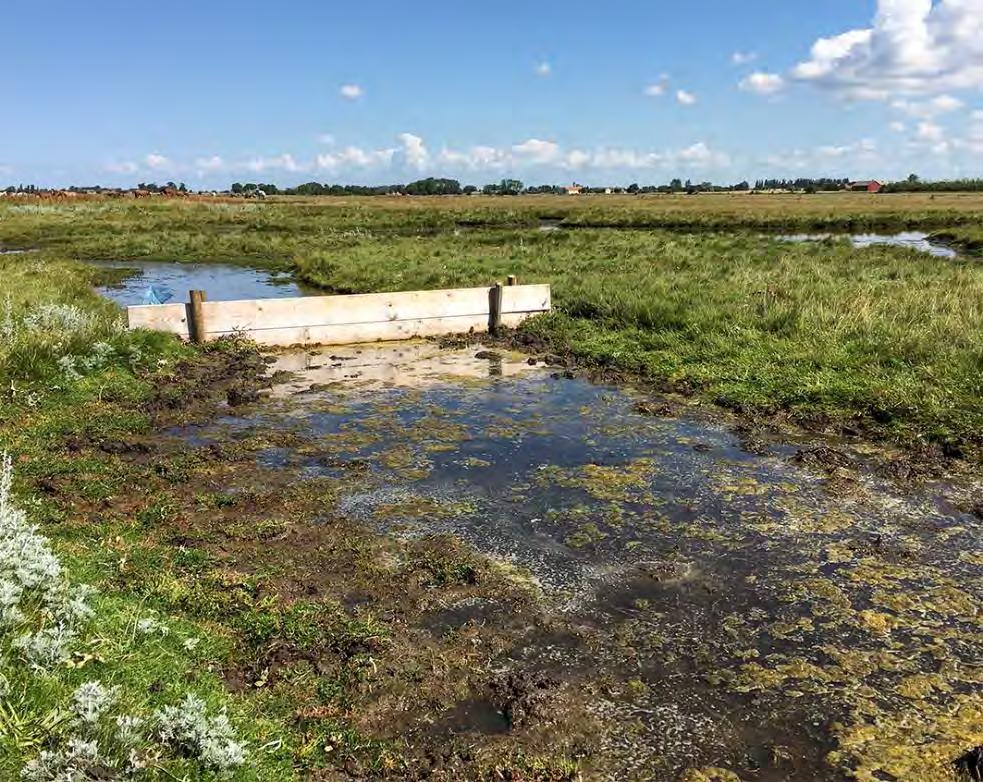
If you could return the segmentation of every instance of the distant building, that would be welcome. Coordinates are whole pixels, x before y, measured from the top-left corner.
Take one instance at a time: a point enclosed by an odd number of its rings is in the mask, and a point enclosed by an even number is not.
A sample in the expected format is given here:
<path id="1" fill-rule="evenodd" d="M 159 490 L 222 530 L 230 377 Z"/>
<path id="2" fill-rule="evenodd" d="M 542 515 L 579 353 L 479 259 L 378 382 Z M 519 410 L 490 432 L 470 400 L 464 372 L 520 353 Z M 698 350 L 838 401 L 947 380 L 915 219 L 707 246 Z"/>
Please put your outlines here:
<path id="1" fill-rule="evenodd" d="M 567 195 L 581 195 L 583 191 L 583 186 L 575 183 L 570 185 L 565 188 Z"/>
<path id="2" fill-rule="evenodd" d="M 883 184 L 874 180 L 869 181 L 865 181 L 851 182 L 848 187 L 850 191 L 874 193 L 878 193 L 883 189 Z"/>

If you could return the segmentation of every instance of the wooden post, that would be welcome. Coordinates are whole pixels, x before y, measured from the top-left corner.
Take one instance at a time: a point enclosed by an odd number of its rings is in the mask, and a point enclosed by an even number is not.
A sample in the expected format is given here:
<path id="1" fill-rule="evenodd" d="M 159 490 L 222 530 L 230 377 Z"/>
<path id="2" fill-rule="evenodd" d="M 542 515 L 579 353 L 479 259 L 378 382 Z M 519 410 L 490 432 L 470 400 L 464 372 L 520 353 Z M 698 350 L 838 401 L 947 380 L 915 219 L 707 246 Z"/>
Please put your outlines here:
<path id="1" fill-rule="evenodd" d="M 516 275 L 508 275 L 507 280 L 507 284 L 510 286 L 514 286 L 518 284 L 518 279 Z"/>
<path id="2" fill-rule="evenodd" d="M 202 343 L 205 341 L 206 333 L 202 304 L 206 299 L 206 292 L 199 290 L 192 290 L 190 293 L 190 302 L 188 306 L 188 324 L 190 340 L 195 343 Z"/>
<path id="3" fill-rule="evenodd" d="M 489 290 L 489 332 L 493 335 L 497 334 L 501 327 L 503 292 L 503 287 L 501 282 L 496 282 Z"/>

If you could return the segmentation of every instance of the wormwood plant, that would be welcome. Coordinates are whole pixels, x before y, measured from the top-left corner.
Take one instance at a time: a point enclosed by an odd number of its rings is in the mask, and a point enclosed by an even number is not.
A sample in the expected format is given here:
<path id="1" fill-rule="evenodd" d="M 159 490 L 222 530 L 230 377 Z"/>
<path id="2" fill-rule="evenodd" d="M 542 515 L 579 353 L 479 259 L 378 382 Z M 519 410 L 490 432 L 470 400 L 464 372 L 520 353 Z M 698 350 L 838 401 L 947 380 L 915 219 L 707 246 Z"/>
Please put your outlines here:
<path id="1" fill-rule="evenodd" d="M 211 712 L 203 700 L 190 692 L 179 703 L 152 711 L 129 708 L 121 688 L 93 680 L 81 683 L 32 728 L 22 714 L 32 703 L 48 701 L 86 639 L 88 629 L 97 618 L 89 600 L 96 594 L 90 587 L 72 583 L 46 538 L 30 523 L 25 512 L 15 505 L 11 492 L 13 469 L 9 454 L 0 457 L 0 672 L 0 738 L 7 746 L 21 739 L 29 747 L 38 746 L 20 772 L 26 782 L 126 779 L 137 778 L 162 767 L 176 757 L 194 763 L 202 771 L 225 776 L 246 762 L 246 745 L 238 739 L 225 711 Z M 139 623 L 141 633 L 155 630 L 153 619 Z"/>

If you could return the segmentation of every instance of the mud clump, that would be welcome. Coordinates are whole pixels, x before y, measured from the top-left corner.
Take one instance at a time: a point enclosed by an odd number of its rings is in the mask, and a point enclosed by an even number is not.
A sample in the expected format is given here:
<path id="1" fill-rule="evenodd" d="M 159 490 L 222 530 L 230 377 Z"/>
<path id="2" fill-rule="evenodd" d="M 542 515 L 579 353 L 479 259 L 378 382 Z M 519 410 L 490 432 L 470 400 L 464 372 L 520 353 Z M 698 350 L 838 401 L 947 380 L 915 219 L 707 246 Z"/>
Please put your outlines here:
<path id="1" fill-rule="evenodd" d="M 491 686 L 492 700 L 505 718 L 510 728 L 520 728 L 545 718 L 549 711 L 549 707 L 559 683 L 554 679 L 542 673 L 511 672 L 492 682 Z"/>
<path id="2" fill-rule="evenodd" d="M 853 460 L 844 452 L 835 448 L 827 446 L 816 446 L 818 447 L 800 449 L 792 458 L 795 463 L 818 467 L 828 472 L 848 468 L 853 465 Z"/>
<path id="3" fill-rule="evenodd" d="M 168 376 L 160 378 L 148 406 L 158 425 L 165 424 L 177 417 L 185 419 L 196 414 L 206 414 L 214 410 L 214 405 L 236 387 L 243 393 L 268 386 L 267 363 L 252 343 L 236 339 L 220 339 L 203 346 L 199 354 L 177 365 Z"/>
<path id="4" fill-rule="evenodd" d="M 970 750 L 956 760 L 953 765 L 962 778 L 976 782 L 983 782 L 983 744 Z"/>
<path id="5" fill-rule="evenodd" d="M 635 407 L 635 411 L 642 415 L 662 418 L 673 416 L 673 407 L 666 402 L 646 401 L 641 401 Z"/>
<path id="6" fill-rule="evenodd" d="M 227 402 L 230 407 L 236 407 L 257 402 L 260 397 L 258 389 L 241 386 L 235 386 L 227 390 Z"/>

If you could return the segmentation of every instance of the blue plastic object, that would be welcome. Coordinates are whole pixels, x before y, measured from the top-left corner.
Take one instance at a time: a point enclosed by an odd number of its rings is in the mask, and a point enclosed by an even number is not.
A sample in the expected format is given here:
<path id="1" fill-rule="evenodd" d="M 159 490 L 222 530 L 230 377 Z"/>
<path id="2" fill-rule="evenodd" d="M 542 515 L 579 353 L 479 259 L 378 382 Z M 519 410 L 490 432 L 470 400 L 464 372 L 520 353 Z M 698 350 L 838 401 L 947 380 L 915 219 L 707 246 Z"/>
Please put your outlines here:
<path id="1" fill-rule="evenodd" d="M 143 300 L 143 304 L 162 304 L 172 298 L 172 294 L 169 292 L 161 290 L 154 286 L 150 286 L 144 295 Z"/>

